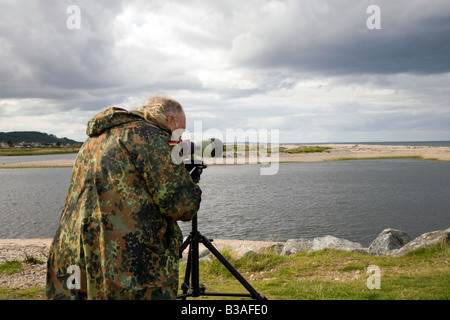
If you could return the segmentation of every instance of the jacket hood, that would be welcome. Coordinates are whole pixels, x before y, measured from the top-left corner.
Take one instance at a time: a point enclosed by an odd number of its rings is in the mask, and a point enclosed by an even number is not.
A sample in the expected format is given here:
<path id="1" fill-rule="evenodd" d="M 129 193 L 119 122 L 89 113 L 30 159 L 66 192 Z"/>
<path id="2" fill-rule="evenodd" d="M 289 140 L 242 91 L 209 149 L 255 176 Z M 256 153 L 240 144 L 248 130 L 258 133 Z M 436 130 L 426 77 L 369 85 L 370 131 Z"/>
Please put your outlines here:
<path id="1" fill-rule="evenodd" d="M 119 108 L 115 107 L 111 107 L 99 113 L 90 119 L 87 125 L 86 134 L 90 137 L 99 135 L 103 132 L 113 127 L 127 123 L 136 121 L 140 121 L 145 120 L 141 114 L 135 111 L 130 112 L 124 109 Z"/>

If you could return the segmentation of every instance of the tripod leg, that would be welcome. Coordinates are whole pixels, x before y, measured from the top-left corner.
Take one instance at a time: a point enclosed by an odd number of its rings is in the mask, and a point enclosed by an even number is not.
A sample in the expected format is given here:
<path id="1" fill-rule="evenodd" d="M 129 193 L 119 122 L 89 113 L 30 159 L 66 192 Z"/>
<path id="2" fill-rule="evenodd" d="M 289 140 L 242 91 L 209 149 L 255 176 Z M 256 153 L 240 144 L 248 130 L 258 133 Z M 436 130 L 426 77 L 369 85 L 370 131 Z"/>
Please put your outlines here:
<path id="1" fill-rule="evenodd" d="M 184 281 L 181 286 L 182 292 L 183 290 L 183 295 L 186 295 L 188 292 L 190 288 L 190 278 L 191 266 L 192 258 L 190 253 L 189 253 L 187 261 L 185 274 Z M 186 298 L 185 296 L 184 299 Z"/>
<path id="2" fill-rule="evenodd" d="M 188 295 L 188 291 L 190 290 L 190 283 L 191 267 L 192 259 L 191 250 L 189 250 L 186 266 L 186 268 L 184 280 L 182 284 L 181 283 L 181 287 L 183 294 L 180 296 L 184 301 Z M 190 246 L 192 239 L 191 235 L 190 234 L 184 242 L 180 249 L 180 259 L 182 258 L 182 254 L 185 249 L 189 246 Z"/>
<path id="3" fill-rule="evenodd" d="M 194 234 L 193 235 L 193 239 L 191 243 L 190 250 L 190 254 L 192 259 L 190 265 L 191 270 L 192 290 L 192 297 L 196 297 L 200 296 L 201 292 L 199 282 L 199 236 L 198 232 Z"/>
<path id="4" fill-rule="evenodd" d="M 261 296 L 242 276 L 220 253 L 211 243 L 209 240 L 202 235 L 199 234 L 199 241 L 203 243 L 205 247 L 211 251 L 217 258 L 233 275 L 249 292 L 252 298 L 258 300 L 267 300 L 266 298 Z"/>
<path id="5" fill-rule="evenodd" d="M 189 245 L 189 250 L 188 257 L 186 265 L 185 277 L 181 287 L 183 294 L 177 297 L 185 300 L 187 296 L 198 297 L 205 291 L 204 286 L 199 285 L 199 258 L 198 245 L 199 237 L 198 232 L 192 232 L 183 244 L 182 247 L 183 251 Z M 180 254 L 182 255 L 182 250 Z"/>
<path id="6" fill-rule="evenodd" d="M 182 254 L 185 249 L 189 246 L 192 240 L 192 236 L 190 234 L 185 240 L 181 246 L 180 249 L 179 257 L 180 259 L 182 258 Z"/>

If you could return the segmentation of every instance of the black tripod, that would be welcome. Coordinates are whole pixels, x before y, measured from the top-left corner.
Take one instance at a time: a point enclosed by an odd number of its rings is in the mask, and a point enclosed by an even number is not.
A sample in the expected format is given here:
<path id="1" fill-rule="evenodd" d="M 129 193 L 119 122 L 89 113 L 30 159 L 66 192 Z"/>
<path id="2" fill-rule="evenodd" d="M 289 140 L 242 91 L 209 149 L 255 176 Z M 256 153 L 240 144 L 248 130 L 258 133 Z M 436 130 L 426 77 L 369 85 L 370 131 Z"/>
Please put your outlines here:
<path id="1" fill-rule="evenodd" d="M 189 245 L 189 252 L 187 261 L 185 277 L 181 287 L 183 292 L 183 294 L 176 297 L 184 300 L 188 297 L 209 296 L 222 296 L 245 297 L 250 297 L 256 300 L 267 300 L 266 298 L 261 296 L 238 272 L 220 253 L 211 243 L 208 239 L 203 236 L 197 229 L 197 216 L 194 216 L 192 223 L 192 231 L 182 245 L 180 249 L 180 258 L 183 252 Z M 205 292 L 205 287 L 199 284 L 199 243 L 201 243 L 214 254 L 217 258 L 234 276 L 249 292 L 249 294 L 233 293 L 211 293 Z"/>

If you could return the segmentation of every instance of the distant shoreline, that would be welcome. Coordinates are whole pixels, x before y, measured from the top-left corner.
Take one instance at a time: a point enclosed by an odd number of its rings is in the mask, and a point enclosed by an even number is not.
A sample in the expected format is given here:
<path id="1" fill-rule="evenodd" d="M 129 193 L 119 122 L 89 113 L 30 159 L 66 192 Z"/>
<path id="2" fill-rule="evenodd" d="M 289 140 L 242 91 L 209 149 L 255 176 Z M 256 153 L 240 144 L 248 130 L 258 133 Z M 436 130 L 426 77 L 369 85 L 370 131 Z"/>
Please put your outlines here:
<path id="1" fill-rule="evenodd" d="M 334 161 L 366 159 L 384 159 L 407 158 L 416 158 L 428 160 L 450 161 L 450 147 L 414 146 L 408 145 L 404 146 L 400 145 L 380 145 L 358 144 L 324 144 L 306 145 L 311 146 L 329 147 L 330 149 L 321 152 L 307 153 L 288 153 L 287 151 L 300 147 L 298 144 L 280 144 L 279 147 L 280 152 L 276 154 L 268 154 L 267 157 L 260 159 L 255 157 L 254 161 L 246 159 L 246 163 L 253 164 L 261 162 L 269 163 L 308 162 Z M 29 168 L 48 168 L 71 167 L 74 165 L 75 159 L 61 159 L 59 160 L 35 161 L 0 164 L 0 169 Z M 206 164 L 239 164 L 239 161 L 233 161 L 233 157 L 229 158 L 205 159 Z M 244 159 L 243 155 L 240 159 Z"/>
<path id="2" fill-rule="evenodd" d="M 317 144 L 317 146 L 326 147 L 332 148 L 320 153 L 292 154 L 280 152 L 279 162 L 305 162 L 330 161 L 368 159 L 379 159 L 402 158 L 418 158 L 428 160 L 433 160 L 450 161 L 450 147 L 411 146 L 395 145 L 380 145 L 358 144 Z M 280 147 L 291 148 L 295 148 L 295 145 L 280 145 Z"/>
<path id="3" fill-rule="evenodd" d="M 6 156 L 4 157 L 15 156 L 19 156 L 17 157 L 26 156 L 35 156 L 46 155 L 67 154 L 78 153 L 80 147 L 72 146 L 66 147 L 25 147 L 17 148 L 13 147 L 9 148 L 0 148 L 0 156 Z"/>

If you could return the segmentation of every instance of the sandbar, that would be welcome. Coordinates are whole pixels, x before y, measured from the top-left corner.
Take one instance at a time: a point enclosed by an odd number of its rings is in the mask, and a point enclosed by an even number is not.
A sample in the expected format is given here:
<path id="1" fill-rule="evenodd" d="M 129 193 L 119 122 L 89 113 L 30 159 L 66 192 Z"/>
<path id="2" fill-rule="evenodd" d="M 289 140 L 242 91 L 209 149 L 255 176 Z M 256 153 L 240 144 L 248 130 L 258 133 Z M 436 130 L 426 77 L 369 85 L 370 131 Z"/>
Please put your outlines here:
<path id="1" fill-rule="evenodd" d="M 332 161 L 344 160 L 367 159 L 400 158 L 418 158 L 428 160 L 450 161 L 450 147 L 412 146 L 390 145 L 341 144 L 317 144 L 316 146 L 332 148 L 321 152 L 309 153 L 291 153 L 285 152 L 299 147 L 299 145 L 280 144 L 278 148 L 281 152 L 269 154 L 264 158 L 257 158 L 248 160 L 243 162 L 236 160 L 240 158 L 238 155 L 235 162 L 231 156 L 230 158 L 217 159 L 211 161 L 204 161 L 208 164 L 233 164 L 248 163 L 252 164 L 260 162 L 309 162 Z M 75 160 L 65 159 L 59 160 L 37 161 L 0 164 L 0 168 L 15 168 L 58 167 L 72 167 Z"/>

